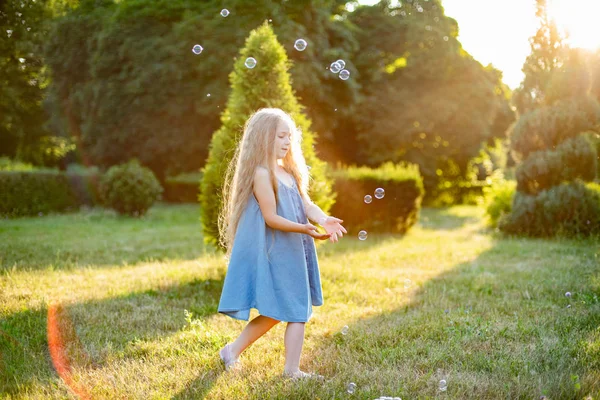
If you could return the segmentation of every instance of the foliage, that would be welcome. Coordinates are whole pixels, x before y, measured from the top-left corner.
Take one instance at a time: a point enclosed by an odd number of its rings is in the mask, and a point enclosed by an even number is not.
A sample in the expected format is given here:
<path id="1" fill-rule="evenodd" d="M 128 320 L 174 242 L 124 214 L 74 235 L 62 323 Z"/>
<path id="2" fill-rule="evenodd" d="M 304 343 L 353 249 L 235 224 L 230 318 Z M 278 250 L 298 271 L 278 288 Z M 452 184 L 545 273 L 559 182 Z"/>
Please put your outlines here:
<path id="1" fill-rule="evenodd" d="M 483 189 L 484 199 L 484 206 L 488 220 L 488 224 L 493 227 L 497 227 L 498 221 L 506 215 L 510 215 L 512 208 L 512 204 L 516 190 L 516 182 L 512 180 L 499 179 L 491 185 Z"/>
<path id="2" fill-rule="evenodd" d="M 163 199 L 168 202 L 179 203 L 197 203 L 199 199 L 200 182 L 203 176 L 202 172 L 197 172 L 193 173 L 185 173 L 172 177 L 167 178 L 164 184 L 164 188 Z"/>
<path id="3" fill-rule="evenodd" d="M 51 212 L 62 212 L 76 209 L 83 205 L 93 206 L 99 204 L 98 181 L 98 174 L 80 174 L 38 169 L 31 170 L 15 168 L 14 170 L 8 170 L 0 171 L 0 215 L 6 217 L 15 217 L 37 215 L 41 215 Z"/>
<path id="4" fill-rule="evenodd" d="M 200 197 L 202 220 L 205 241 L 215 245 L 219 243 L 218 215 L 222 205 L 221 193 L 224 182 L 226 168 L 231 160 L 242 133 L 241 129 L 250 115 L 261 107 L 273 107 L 280 108 L 289 113 L 302 133 L 302 148 L 312 179 L 309 189 L 310 198 L 326 212 L 332 204 L 331 186 L 325 175 L 325 163 L 317 158 L 313 146 L 315 134 L 310 130 L 310 121 L 302 112 L 302 108 L 295 96 L 291 86 L 286 53 L 268 24 L 264 24 L 251 32 L 235 63 L 234 71 L 230 75 L 232 91 L 225 109 L 221 117 L 222 126 L 212 137 L 209 156 L 204 169 Z M 246 68 L 244 62 L 248 56 L 254 57 L 258 63 L 253 69 Z"/>
<path id="5" fill-rule="evenodd" d="M 424 192 L 422 178 L 416 165 L 407 163 L 395 164 L 387 162 L 377 168 L 361 167 L 339 167 L 331 173 L 335 181 L 334 188 L 340 200 L 336 202 L 332 209 L 332 214 L 344 220 L 344 225 L 350 234 L 356 234 L 360 230 L 366 230 L 370 233 L 381 232 L 406 233 L 417 221 Z M 385 194 L 382 199 L 377 199 L 374 194 L 376 188 L 384 188 Z M 364 200 L 365 195 L 371 195 L 372 202 L 367 204 Z"/>
<path id="6" fill-rule="evenodd" d="M 405 160 L 418 164 L 423 176 L 428 198 L 435 199 L 442 175 L 451 179 L 467 179 L 469 161 L 478 155 L 483 145 L 505 136 L 505 131 L 515 116 L 508 102 L 509 90 L 501 81 L 501 73 L 490 66 L 485 68 L 463 50 L 457 39 L 458 29 L 456 22 L 445 16 L 439 0 L 422 3 L 403 2 L 390 8 L 384 6 L 359 8 L 349 17 L 360 29 L 357 35 L 361 49 L 371 49 L 356 55 L 357 68 L 369 71 L 360 104 L 358 136 L 362 154 L 370 165 L 388 160 L 395 161 Z M 347 132 L 341 132 L 338 141 L 345 142 Z"/>
<path id="7" fill-rule="evenodd" d="M 517 191 L 515 196 L 511 214 L 506 215 L 499 220 L 498 225 L 500 229 L 507 233 L 531 236 L 540 236 L 544 237 L 557 235 L 572 236 L 583 236 L 598 235 L 600 231 L 600 185 L 591 183 L 586 184 L 578 180 L 560 184 L 533 196 Z"/>
<path id="8" fill-rule="evenodd" d="M 127 163 L 111 167 L 103 176 L 101 182 L 101 194 L 103 203 L 107 206 L 112 208 L 121 214 L 125 214 L 131 216 L 143 216 L 160 196 L 163 190 L 159 182 L 150 169 L 141 165 L 137 159 L 133 159 Z"/>

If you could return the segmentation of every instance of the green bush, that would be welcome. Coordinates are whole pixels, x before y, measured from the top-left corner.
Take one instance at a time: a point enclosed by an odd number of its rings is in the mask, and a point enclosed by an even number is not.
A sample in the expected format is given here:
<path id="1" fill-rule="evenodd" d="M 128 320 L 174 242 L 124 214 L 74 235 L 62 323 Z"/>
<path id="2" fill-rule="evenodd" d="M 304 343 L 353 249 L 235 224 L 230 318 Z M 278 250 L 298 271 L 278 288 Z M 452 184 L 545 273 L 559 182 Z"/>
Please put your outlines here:
<path id="1" fill-rule="evenodd" d="M 121 214 L 136 216 L 144 215 L 148 210 L 160 196 L 163 190 L 158 180 L 151 170 L 141 165 L 138 160 L 134 159 L 127 163 L 111 167 L 102 178 L 100 187 L 102 200 L 105 205 L 112 208 Z"/>
<path id="2" fill-rule="evenodd" d="M 268 24 L 264 24 L 251 32 L 244 47 L 240 52 L 240 56 L 235 62 L 233 71 L 230 75 L 232 89 L 226 108 L 221 117 L 222 126 L 212 137 L 208 159 L 204 168 L 200 194 L 201 214 L 205 243 L 220 246 L 218 223 L 218 216 L 222 206 L 222 189 L 224 184 L 225 172 L 232 158 L 242 133 L 242 128 L 249 117 L 260 108 L 268 107 L 279 108 L 291 115 L 302 134 L 302 149 L 306 162 L 310 169 L 311 180 L 309 188 L 309 196 L 324 212 L 328 212 L 334 200 L 330 183 L 326 176 L 326 164 L 317 157 L 313 146 L 315 134 L 310 131 L 310 122 L 302 112 L 302 108 L 295 96 L 291 86 L 288 70 L 289 64 L 286 53 Z M 259 61 L 254 69 L 245 68 L 244 62 L 249 55 Z"/>
<path id="3" fill-rule="evenodd" d="M 526 194 L 535 194 L 566 181 L 581 179 L 585 181 L 592 181 L 596 178 L 597 162 L 596 150 L 585 135 L 580 135 L 566 140 L 557 146 L 555 150 L 542 150 L 531 153 L 526 160 L 519 164 L 516 170 L 516 176 L 518 183 L 517 189 Z"/>
<path id="4" fill-rule="evenodd" d="M 332 208 L 331 214 L 344 220 L 344 225 L 350 234 L 355 234 L 362 230 L 369 232 L 383 232 L 406 233 L 417 221 L 424 193 L 423 180 L 419 172 L 418 166 L 413 164 L 394 164 L 390 162 L 382 165 L 378 168 L 358 167 L 338 168 L 331 173 L 335 180 L 334 187 L 338 200 Z M 374 197 L 375 188 L 384 188 L 385 195 L 381 200 Z M 371 195 L 373 201 L 367 205 L 364 200 L 365 195 Z"/>
<path id="5" fill-rule="evenodd" d="M 14 217 L 32 215 L 54 211 L 60 212 L 78 208 L 82 205 L 92 206 L 98 204 L 99 200 L 98 189 L 98 174 L 77 174 L 54 171 L 44 171 L 32 170 L 30 171 L 0 171 L 0 215 L 7 217 Z"/>
<path id="6" fill-rule="evenodd" d="M 512 205 L 516 190 L 516 182 L 511 180 L 500 180 L 483 189 L 484 205 L 489 225 L 496 228 L 500 218 L 511 213 Z"/>
<path id="7" fill-rule="evenodd" d="M 556 101 L 553 105 L 536 109 L 521 116 L 511 130 L 511 146 L 517 157 L 525 160 L 529 154 L 536 151 L 556 148 L 561 143 L 565 140 L 594 129 L 600 119 L 600 106 L 596 100 L 587 96 L 582 98 L 569 98 Z"/>
<path id="8" fill-rule="evenodd" d="M 535 196 L 517 192 L 514 199 L 511 213 L 500 218 L 497 226 L 506 233 L 540 237 L 559 235 L 570 236 L 581 236 L 600 235 L 600 185 L 593 183 L 587 183 L 577 180 L 569 183 L 564 183 L 541 192 Z"/>
<path id="9" fill-rule="evenodd" d="M 164 184 L 164 188 L 163 199 L 168 202 L 177 203 L 197 203 L 199 199 L 200 184 L 203 175 L 200 171 L 196 173 L 187 173 L 178 175 L 174 177 L 168 177 Z"/>

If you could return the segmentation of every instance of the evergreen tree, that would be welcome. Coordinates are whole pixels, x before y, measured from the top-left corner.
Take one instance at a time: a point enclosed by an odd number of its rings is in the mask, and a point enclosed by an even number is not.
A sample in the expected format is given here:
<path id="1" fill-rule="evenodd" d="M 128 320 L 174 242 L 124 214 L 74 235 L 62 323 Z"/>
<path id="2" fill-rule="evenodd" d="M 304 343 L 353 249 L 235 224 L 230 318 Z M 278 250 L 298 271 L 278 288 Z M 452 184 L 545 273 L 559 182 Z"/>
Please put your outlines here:
<path id="1" fill-rule="evenodd" d="M 257 110 L 264 107 L 273 107 L 280 108 L 290 114 L 303 134 L 302 149 L 312 177 L 309 194 L 314 202 L 326 212 L 333 203 L 331 185 L 325 174 L 325 163 L 317 158 L 313 147 L 315 134 L 310 131 L 310 121 L 302 113 L 302 107 L 297 100 L 292 89 L 289 72 L 289 62 L 286 54 L 270 26 L 266 23 L 251 32 L 234 65 L 234 70 L 230 75 L 231 91 L 226 108 L 221 116 L 222 127 L 213 134 L 201 185 L 200 203 L 205 242 L 215 245 L 219 244 L 218 215 L 222 205 L 221 193 L 224 184 L 225 172 L 241 137 L 245 121 Z M 245 62 L 248 57 L 254 57 L 258 63 L 251 70 L 245 66 Z"/>

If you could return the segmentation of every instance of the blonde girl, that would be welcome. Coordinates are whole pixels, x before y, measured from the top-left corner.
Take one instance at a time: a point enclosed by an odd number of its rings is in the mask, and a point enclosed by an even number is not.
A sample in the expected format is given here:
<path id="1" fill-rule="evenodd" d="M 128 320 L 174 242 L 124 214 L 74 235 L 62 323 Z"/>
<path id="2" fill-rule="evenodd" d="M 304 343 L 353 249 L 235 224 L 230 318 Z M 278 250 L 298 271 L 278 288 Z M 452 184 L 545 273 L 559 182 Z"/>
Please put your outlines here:
<path id="1" fill-rule="evenodd" d="M 312 307 L 324 304 L 314 239 L 325 240 L 329 238 L 333 244 L 347 232 L 340 219 L 325 214 L 308 196 L 309 173 L 301 148 L 301 134 L 290 116 L 278 108 L 263 108 L 253 114 L 245 124 L 243 135 L 226 175 L 224 190 L 224 204 L 219 219 L 220 232 L 229 257 L 229 263 L 219 304 L 218 311 L 236 319 L 249 321 L 250 309 L 255 308 L 260 314 L 249 322 L 236 340 L 226 345 L 219 353 L 227 370 L 240 367 L 239 356 L 250 345 L 281 321 L 287 322 L 284 339 L 285 349 L 285 363 L 283 375 L 294 379 L 321 376 L 300 371 L 299 366 L 306 322 L 312 317 Z M 309 220 L 319 223 L 327 233 L 321 234 Z"/>

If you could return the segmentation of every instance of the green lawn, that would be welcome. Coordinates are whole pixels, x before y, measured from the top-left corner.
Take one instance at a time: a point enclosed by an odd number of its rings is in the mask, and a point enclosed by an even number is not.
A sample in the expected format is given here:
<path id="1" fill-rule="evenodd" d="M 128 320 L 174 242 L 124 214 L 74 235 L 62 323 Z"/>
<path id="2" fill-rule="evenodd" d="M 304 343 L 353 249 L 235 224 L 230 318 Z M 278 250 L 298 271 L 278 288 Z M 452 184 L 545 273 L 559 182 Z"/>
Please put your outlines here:
<path id="1" fill-rule="evenodd" d="M 99 209 L 70 214 L 0 221 L 0 397 L 11 399 L 77 398 L 52 366 L 48 337 L 61 337 L 72 369 L 66 378 L 84 397 L 126 399 L 191 398 L 374 399 L 378 397 L 482 399 L 537 399 L 544 395 L 551 399 L 600 399 L 600 244 L 596 241 L 541 240 L 504 238 L 485 228 L 480 208 L 466 206 L 422 211 L 420 222 L 405 237 L 371 234 L 365 242 L 346 236 L 338 244 L 322 243 L 318 250 L 326 305 L 317 308 L 307 327 L 301 368 L 325 374 L 327 382 L 291 382 L 280 379 L 284 361 L 283 324 L 278 325 L 243 354 L 244 371 L 233 374 L 224 373 L 216 352 L 243 329 L 244 323 L 216 313 L 226 265 L 223 256 L 203 246 L 196 205 L 171 206 L 162 204 L 152 208 L 147 216 L 136 221 Z M 49 307 L 57 311 L 57 323 L 48 323 Z M 355 382 L 355 394 L 347 394 L 346 385 Z M 441 378 L 448 383 L 446 392 L 438 390 Z M 346 325 L 350 328 L 345 336 L 339 332 Z"/>

